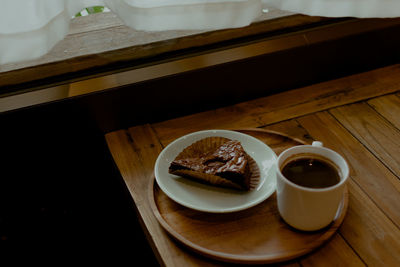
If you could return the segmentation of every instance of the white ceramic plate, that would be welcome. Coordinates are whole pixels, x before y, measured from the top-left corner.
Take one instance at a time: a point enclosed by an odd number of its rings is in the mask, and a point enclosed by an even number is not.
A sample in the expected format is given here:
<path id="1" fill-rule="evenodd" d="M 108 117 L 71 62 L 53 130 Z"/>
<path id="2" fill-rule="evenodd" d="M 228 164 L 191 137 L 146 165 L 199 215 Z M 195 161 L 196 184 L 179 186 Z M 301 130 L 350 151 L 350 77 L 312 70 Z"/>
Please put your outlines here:
<path id="1" fill-rule="evenodd" d="M 259 140 L 251 136 L 239 132 L 224 130 L 206 130 L 192 133 L 177 139 L 164 148 L 158 157 L 155 166 L 155 177 L 159 186 L 164 193 L 173 200 L 186 207 L 205 212 L 222 213 L 244 210 L 260 203 L 272 195 L 276 187 L 276 178 L 273 166 L 277 156 L 271 148 Z M 168 173 L 169 165 L 182 150 L 193 143 L 199 140 L 211 136 L 219 136 L 240 141 L 243 147 L 248 154 L 255 159 L 260 170 L 261 177 L 259 185 L 255 190 L 249 191 L 241 191 L 233 189 L 226 189 L 210 185 L 206 185 L 189 179 L 174 175 Z"/>

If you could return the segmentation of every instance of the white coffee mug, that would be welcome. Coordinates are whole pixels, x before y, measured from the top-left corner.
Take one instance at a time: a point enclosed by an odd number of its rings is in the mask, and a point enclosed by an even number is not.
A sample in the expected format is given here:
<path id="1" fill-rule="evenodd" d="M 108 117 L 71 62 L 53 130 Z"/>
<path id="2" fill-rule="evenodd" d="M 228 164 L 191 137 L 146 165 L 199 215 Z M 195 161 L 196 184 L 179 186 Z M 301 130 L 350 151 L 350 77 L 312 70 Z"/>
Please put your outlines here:
<path id="1" fill-rule="evenodd" d="M 294 228 L 305 231 L 311 231 L 318 230 L 327 226 L 335 219 L 344 195 L 345 185 L 348 179 L 349 173 L 349 168 L 347 163 L 343 157 L 333 150 L 323 147 L 321 142 L 316 141 L 311 145 L 303 145 L 292 147 L 282 152 L 279 156 L 276 162 L 277 184 L 277 200 L 279 212 L 284 221 Z M 340 179 L 339 183 L 329 187 L 323 188 L 313 188 L 301 186 L 294 183 L 287 179 L 281 172 L 282 164 L 286 163 L 286 160 L 299 154 L 318 155 L 326 158 L 335 164 L 339 172 Z"/>

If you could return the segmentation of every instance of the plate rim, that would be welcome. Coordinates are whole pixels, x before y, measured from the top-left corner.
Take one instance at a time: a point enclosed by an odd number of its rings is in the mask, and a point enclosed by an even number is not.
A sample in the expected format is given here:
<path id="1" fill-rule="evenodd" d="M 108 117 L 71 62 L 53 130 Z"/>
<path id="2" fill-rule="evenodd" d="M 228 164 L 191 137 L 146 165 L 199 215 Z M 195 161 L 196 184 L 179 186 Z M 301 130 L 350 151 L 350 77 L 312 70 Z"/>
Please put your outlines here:
<path id="1" fill-rule="evenodd" d="M 219 209 L 200 208 L 187 203 L 176 197 L 166 188 L 159 181 L 160 178 L 157 177 L 157 167 L 162 157 L 166 152 L 167 150 L 180 141 L 188 137 L 195 135 L 211 133 L 216 134 L 219 132 L 224 133 L 232 134 L 242 136 L 259 143 L 265 146 L 269 150 L 272 155 L 272 159 L 276 160 L 277 156 L 275 152 L 272 148 L 257 138 L 239 131 L 239 130 L 213 129 L 206 130 L 202 130 L 189 133 L 181 136 L 177 138 L 166 146 L 159 154 L 156 160 L 154 167 L 154 178 L 157 184 L 162 191 L 170 198 L 177 203 L 188 208 L 199 211 L 203 212 L 214 213 L 228 213 L 240 211 L 253 207 L 259 204 L 269 198 L 276 190 L 276 181 L 273 181 L 273 188 L 268 191 L 268 193 L 263 195 L 250 203 L 234 207 Z M 272 169 L 270 172 L 274 173 Z M 267 179 L 268 177 L 264 178 Z"/>

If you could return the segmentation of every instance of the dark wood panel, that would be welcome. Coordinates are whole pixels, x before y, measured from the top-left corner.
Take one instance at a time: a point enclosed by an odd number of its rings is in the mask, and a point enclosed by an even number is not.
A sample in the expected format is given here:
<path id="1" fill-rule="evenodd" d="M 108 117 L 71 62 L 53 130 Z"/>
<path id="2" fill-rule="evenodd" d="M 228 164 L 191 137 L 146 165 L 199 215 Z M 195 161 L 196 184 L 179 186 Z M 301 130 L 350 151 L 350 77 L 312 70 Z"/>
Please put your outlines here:
<path id="1" fill-rule="evenodd" d="M 22 266 L 27 264 L 42 265 L 53 265 L 60 260 L 67 265 L 73 265 L 77 263 L 99 265 L 108 262 L 116 265 L 123 264 L 135 258 L 151 266 L 157 266 L 156 261 L 141 229 L 132 199 L 115 165 L 106 145 L 103 134 L 96 126 L 84 110 L 75 106 L 64 106 L 67 112 L 60 112 L 59 107 L 43 110 L 30 110 L 30 116 L 4 116 L 0 114 L 0 145 L 1 149 L 0 192 L 0 243 L 3 267 L 9 263 Z"/>

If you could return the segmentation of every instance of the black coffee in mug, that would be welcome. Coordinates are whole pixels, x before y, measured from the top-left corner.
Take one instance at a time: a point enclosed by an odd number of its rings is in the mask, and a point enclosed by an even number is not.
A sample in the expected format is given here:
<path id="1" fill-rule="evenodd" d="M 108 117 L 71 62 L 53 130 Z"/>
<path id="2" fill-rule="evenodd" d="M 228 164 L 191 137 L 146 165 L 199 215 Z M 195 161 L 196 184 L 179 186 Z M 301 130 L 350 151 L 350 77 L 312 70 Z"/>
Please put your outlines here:
<path id="1" fill-rule="evenodd" d="M 333 162 L 323 157 L 318 155 L 308 154 L 301 154 L 295 156 L 297 157 L 287 159 L 281 168 L 281 172 L 287 179 L 296 184 L 304 187 L 315 188 L 323 188 L 330 187 L 339 183 L 341 179 L 339 170 Z"/>

